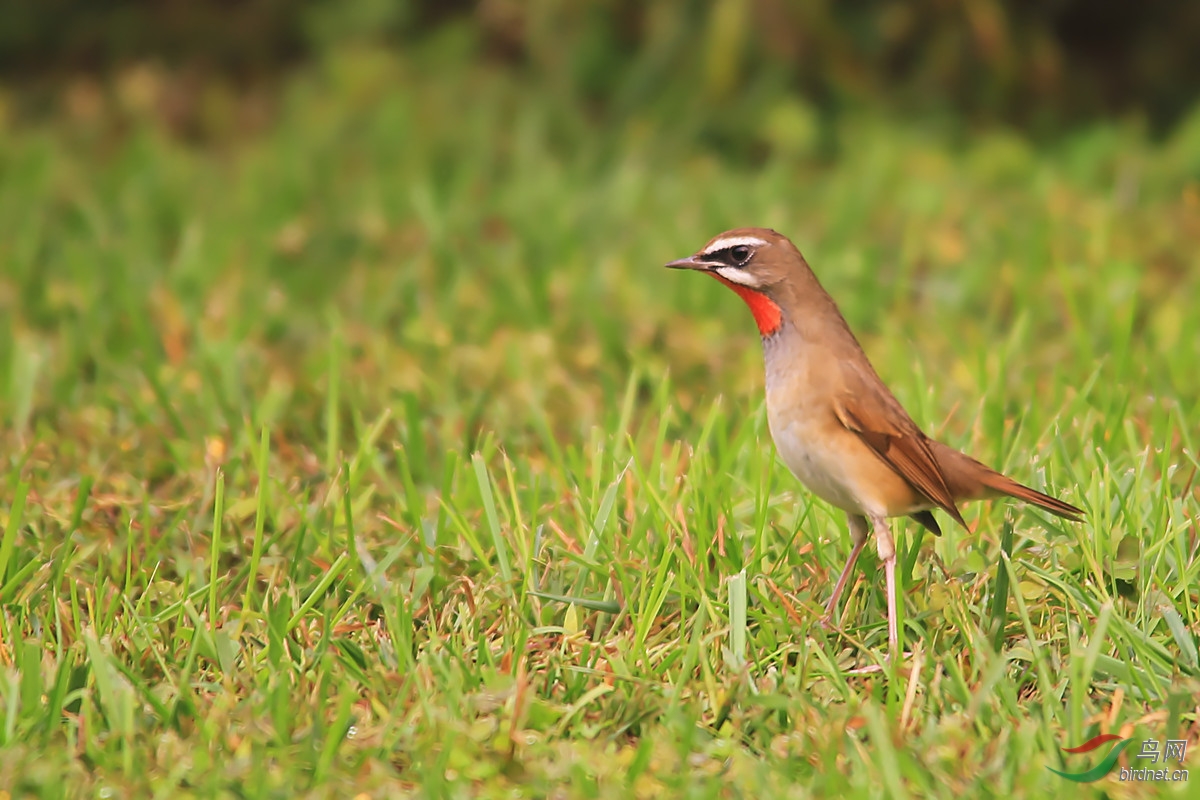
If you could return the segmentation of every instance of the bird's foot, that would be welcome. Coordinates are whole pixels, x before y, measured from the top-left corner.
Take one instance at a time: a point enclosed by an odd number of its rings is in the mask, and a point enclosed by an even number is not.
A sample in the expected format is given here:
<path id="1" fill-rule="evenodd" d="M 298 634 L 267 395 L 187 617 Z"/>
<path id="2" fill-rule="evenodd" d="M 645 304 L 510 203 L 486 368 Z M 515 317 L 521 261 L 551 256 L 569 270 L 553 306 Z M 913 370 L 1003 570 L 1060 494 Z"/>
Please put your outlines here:
<path id="1" fill-rule="evenodd" d="M 847 675 L 858 675 L 879 674 L 885 671 L 883 665 L 877 664 L 847 670 L 844 674 Z"/>

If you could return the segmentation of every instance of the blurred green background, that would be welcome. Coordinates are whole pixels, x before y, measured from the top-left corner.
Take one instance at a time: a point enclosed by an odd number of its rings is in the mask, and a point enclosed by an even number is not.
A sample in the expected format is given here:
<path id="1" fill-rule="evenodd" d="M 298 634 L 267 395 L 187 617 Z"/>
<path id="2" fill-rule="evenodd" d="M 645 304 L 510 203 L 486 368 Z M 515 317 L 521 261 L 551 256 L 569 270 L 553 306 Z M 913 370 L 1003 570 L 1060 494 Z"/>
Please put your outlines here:
<path id="1" fill-rule="evenodd" d="M 1112 340 L 1148 329 L 1179 356 L 1196 345 L 1180 331 L 1176 307 L 1196 277 L 1184 245 L 1196 223 L 1191 208 L 1200 174 L 1200 4 L 782 1 L 780 0 L 400 3 L 383 0 L 248 0 L 247 2 L 19 2 L 10 4 L 0 31 L 0 116 L 9 144 L 0 155 L 7 191 L 0 220 L 7 289 L 0 299 L 17 323 L 12 337 L 0 336 L 13 376 L 29 367 L 22 336 L 55 354 L 39 367 L 28 396 L 11 391 L 17 419 L 27 421 L 36 402 L 62 401 L 169 347 L 169 362 L 183 365 L 190 344 L 220 332 L 231 353 L 211 354 L 232 383 L 222 404 L 228 426 L 264 391 L 265 372 L 229 365 L 229 356 L 261 345 L 272 364 L 298 363 L 325 344 L 333 312 L 405 344 L 402 384 L 422 409 L 444 409 L 447 393 L 466 401 L 466 431 L 478 430 L 485 410 L 507 402 L 494 392 L 507 378 L 494 357 L 449 348 L 475 366 L 439 380 L 422 371 L 451 345 L 485 346 L 497 329 L 523 341 L 511 348 L 564 367 L 543 405 L 555 416 L 587 422 L 604 402 L 589 398 L 585 385 L 613 392 L 631 366 L 667 367 L 662 343 L 673 336 L 689 351 L 669 356 L 685 387 L 743 350 L 742 330 L 722 335 L 714 289 L 649 270 L 736 224 L 773 224 L 797 240 L 865 336 L 879 332 L 881 307 L 896 309 L 901 330 L 916 330 L 926 310 L 950 303 L 961 309 L 964 342 L 998 337 L 1021 308 L 1058 334 L 1079 329 L 1076 346 L 1107 353 Z M 1068 286 L 1114 268 L 1112 298 L 1072 297 L 1070 306 L 1031 288 L 1028 274 Z M 1148 380 L 1193 383 L 1178 374 L 1180 361 L 1160 370 L 1143 365 Z M 756 385 L 754 356 L 739 355 L 738 385 Z M 205 327 L 215 308 L 226 308 L 227 330 Z M 320 401 L 307 389 L 292 398 L 297 403 Z"/>
<path id="2" fill-rule="evenodd" d="M 11 85 L 52 87 L 75 75 L 109 75 L 130 64 L 151 61 L 169 69 L 178 83 L 172 87 L 172 121 L 194 134 L 221 124 L 196 107 L 205 87 L 222 86 L 234 91 L 263 87 L 303 62 L 321 58 L 336 48 L 369 42 L 405 54 L 436 50 L 428 66 L 468 60 L 515 72 L 540 90 L 554 91 L 581 103 L 597 120 L 647 114 L 663 124 L 698 124 L 716 144 L 751 150 L 771 144 L 761 115 L 784 92 L 800 92 L 824 117 L 860 103 L 1018 124 L 1045 136 L 1074 123 L 1128 112 L 1143 116 L 1156 131 L 1164 131 L 1191 108 L 1200 80 L 1200 9 L 1194 3 L 1063 0 L 1005 3 L 998 0 L 873 0 L 843 4 L 829 0 L 663 0 L 651 4 L 626 0 L 450 0 L 441 3 L 410 0 L 208 0 L 9 0 L 0 34 L 0 72 Z"/>

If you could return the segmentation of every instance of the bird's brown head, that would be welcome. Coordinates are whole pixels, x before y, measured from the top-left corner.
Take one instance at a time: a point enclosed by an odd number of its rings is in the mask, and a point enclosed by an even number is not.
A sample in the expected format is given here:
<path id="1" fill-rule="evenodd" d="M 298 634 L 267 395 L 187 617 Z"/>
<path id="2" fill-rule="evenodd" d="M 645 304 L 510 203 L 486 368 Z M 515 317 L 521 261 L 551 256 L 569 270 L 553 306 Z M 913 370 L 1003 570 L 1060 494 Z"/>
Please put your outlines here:
<path id="1" fill-rule="evenodd" d="M 780 329 L 783 319 L 781 288 L 796 280 L 798 272 L 808 272 L 805 263 L 797 248 L 784 236 L 767 228 L 739 228 L 719 234 L 693 255 L 665 264 L 667 268 L 692 269 L 708 273 L 737 293 L 748 305 L 763 336 L 770 336 Z"/>

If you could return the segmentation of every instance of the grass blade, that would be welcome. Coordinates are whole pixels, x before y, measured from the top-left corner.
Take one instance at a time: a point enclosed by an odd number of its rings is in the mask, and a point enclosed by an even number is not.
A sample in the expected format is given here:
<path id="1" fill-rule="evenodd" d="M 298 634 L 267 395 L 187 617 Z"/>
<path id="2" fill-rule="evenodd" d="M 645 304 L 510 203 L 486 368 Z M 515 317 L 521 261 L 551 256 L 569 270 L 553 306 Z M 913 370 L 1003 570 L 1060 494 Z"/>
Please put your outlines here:
<path id="1" fill-rule="evenodd" d="M 23 521 L 24 510 L 30 486 L 22 480 L 17 485 L 13 495 L 13 501 L 9 511 L 7 523 L 0 546 L 0 583 L 7 583 L 8 568 L 14 553 L 17 536 Z"/>
<path id="2" fill-rule="evenodd" d="M 507 584 L 511 582 L 512 575 L 508 554 L 507 545 L 503 537 L 494 501 L 489 474 L 480 453 L 475 453 L 472 457 L 473 465 L 480 494 L 493 543 L 502 580 Z"/>

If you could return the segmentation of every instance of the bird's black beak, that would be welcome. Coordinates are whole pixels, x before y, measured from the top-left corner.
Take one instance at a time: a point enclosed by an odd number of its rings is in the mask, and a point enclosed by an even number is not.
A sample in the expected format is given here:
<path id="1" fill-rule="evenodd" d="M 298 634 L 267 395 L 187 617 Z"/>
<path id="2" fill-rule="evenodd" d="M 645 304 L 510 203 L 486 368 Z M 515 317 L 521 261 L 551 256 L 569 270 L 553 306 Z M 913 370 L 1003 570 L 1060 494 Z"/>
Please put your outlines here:
<path id="1" fill-rule="evenodd" d="M 715 264 L 705 261 L 697 255 L 693 255 L 688 257 L 669 262 L 663 266 L 667 268 L 676 269 L 689 269 L 706 271 L 715 268 Z"/>

